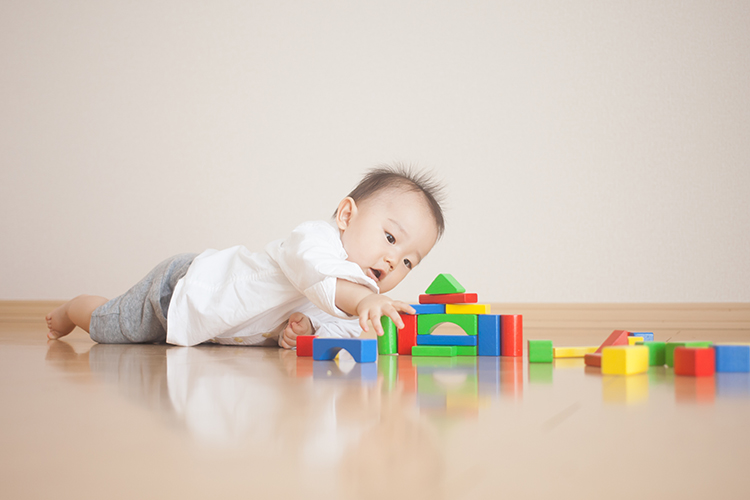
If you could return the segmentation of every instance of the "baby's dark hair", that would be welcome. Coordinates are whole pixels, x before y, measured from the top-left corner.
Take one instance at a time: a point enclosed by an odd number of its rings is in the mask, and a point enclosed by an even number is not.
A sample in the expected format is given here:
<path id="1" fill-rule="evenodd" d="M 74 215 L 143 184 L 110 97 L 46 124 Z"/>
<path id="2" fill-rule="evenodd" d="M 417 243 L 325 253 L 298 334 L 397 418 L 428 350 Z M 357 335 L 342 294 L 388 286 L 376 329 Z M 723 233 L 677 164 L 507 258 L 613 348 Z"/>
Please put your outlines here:
<path id="1" fill-rule="evenodd" d="M 356 203 L 371 197 L 384 189 L 399 188 L 409 191 L 422 193 L 434 218 L 438 233 L 438 240 L 443 235 L 445 228 L 445 222 L 442 208 L 444 187 L 427 173 L 417 171 L 412 167 L 398 163 L 390 165 L 380 165 L 368 171 L 356 187 L 348 194 Z"/>

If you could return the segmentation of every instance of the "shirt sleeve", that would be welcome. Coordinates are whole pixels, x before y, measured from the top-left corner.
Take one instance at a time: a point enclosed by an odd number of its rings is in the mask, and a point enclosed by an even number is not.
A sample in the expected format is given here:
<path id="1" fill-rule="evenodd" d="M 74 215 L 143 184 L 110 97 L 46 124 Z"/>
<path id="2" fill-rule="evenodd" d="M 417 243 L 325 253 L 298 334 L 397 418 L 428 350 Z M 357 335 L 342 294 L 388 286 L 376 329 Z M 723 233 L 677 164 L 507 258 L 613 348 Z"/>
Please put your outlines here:
<path id="1" fill-rule="evenodd" d="M 335 306 L 336 279 L 344 279 L 367 287 L 375 293 L 380 293 L 377 285 L 371 278 L 367 277 L 357 264 L 347 261 L 347 255 L 341 243 L 338 231 L 325 221 L 306 222 L 297 227 L 287 239 L 269 244 L 266 251 L 278 264 L 282 272 L 295 288 L 323 312 L 336 317 L 347 319 L 352 317 Z"/>
<path id="2" fill-rule="evenodd" d="M 361 336 L 362 330 L 358 318 L 348 319 L 343 319 L 334 317 L 311 304 L 299 311 L 307 316 L 310 320 L 314 330 L 314 335 L 324 338 L 355 338 Z"/>

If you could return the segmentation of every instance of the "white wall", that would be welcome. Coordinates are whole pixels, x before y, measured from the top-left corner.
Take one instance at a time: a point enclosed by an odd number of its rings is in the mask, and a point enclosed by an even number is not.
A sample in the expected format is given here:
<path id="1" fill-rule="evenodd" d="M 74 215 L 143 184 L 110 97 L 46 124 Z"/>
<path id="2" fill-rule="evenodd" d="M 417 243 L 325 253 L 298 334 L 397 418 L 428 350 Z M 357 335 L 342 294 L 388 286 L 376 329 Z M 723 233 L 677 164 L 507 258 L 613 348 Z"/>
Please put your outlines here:
<path id="1" fill-rule="evenodd" d="M 449 185 L 448 232 L 427 260 L 392 295 L 413 301 L 438 272 L 450 272 L 485 301 L 536 302 L 631 302 L 750 301 L 750 2 L 680 1 L 601 2 L 403 1 L 353 2 L 172 0 L 158 2 L 1 0 L 0 9 L 0 299 L 61 299 L 85 292 L 113 296 L 124 291 L 163 258 L 175 253 L 242 244 L 258 250 L 304 220 L 327 217 L 368 166 L 395 159 L 433 168 Z"/>

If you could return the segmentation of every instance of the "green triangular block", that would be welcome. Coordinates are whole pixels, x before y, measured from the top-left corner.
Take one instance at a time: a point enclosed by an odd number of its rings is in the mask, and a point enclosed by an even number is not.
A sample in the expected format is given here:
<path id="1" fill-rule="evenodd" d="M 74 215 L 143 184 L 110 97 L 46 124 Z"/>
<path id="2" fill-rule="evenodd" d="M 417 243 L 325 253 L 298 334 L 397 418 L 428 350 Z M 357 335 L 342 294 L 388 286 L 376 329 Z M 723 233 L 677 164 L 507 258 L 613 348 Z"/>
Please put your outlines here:
<path id="1" fill-rule="evenodd" d="M 432 283 L 427 289 L 425 293 L 433 295 L 438 294 L 465 293 L 466 289 L 450 274 L 441 274 L 436 277 Z"/>

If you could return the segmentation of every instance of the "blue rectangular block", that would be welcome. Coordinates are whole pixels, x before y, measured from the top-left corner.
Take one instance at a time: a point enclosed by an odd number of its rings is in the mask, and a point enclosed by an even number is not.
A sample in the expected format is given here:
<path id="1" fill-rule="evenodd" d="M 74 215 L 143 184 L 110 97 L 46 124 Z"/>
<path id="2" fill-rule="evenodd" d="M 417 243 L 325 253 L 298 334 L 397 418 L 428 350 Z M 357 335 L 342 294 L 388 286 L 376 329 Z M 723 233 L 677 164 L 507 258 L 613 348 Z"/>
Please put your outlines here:
<path id="1" fill-rule="evenodd" d="M 500 356 L 501 339 L 500 332 L 500 315 L 478 315 L 478 331 L 477 356 Z"/>
<path id="2" fill-rule="evenodd" d="M 353 339 L 331 338 L 315 338 L 313 341 L 313 359 L 318 361 L 323 360 L 333 360 L 341 349 L 343 349 L 349 352 L 357 363 L 375 362 L 377 360 L 378 344 L 377 339 Z"/>
<path id="3" fill-rule="evenodd" d="M 746 345 L 714 345 L 715 357 L 715 372 L 750 372 L 750 346 Z"/>
<path id="4" fill-rule="evenodd" d="M 632 332 L 628 335 L 630 336 L 637 337 L 641 337 L 646 341 L 650 341 L 650 342 L 654 341 L 654 334 L 651 332 Z"/>
<path id="5" fill-rule="evenodd" d="M 416 310 L 416 314 L 445 314 L 445 304 L 410 304 Z"/>
<path id="6" fill-rule="evenodd" d="M 427 335 L 418 335 L 417 340 L 417 345 L 437 345 L 460 346 L 477 346 L 477 339 L 475 336 L 463 335 L 433 335 L 429 334 Z"/>

